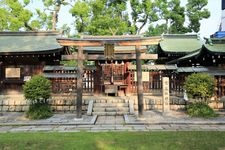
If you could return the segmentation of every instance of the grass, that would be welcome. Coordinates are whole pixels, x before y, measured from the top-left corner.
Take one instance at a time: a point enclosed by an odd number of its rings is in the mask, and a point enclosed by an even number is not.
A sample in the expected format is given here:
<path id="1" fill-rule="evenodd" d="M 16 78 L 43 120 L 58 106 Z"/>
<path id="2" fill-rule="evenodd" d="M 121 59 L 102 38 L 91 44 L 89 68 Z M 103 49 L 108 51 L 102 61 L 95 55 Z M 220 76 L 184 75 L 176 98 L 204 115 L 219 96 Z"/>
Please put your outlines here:
<path id="1" fill-rule="evenodd" d="M 31 149 L 34 150 L 38 149 L 55 150 L 96 150 L 150 150 L 148 149 L 157 150 L 181 150 L 200 149 L 206 150 L 221 149 L 225 149 L 225 132 L 213 132 L 193 131 L 189 132 L 186 131 L 182 132 L 116 132 L 94 133 L 83 132 L 73 133 L 9 133 L 4 133 L 0 134 L 0 149 L 13 150 L 27 150 Z"/>

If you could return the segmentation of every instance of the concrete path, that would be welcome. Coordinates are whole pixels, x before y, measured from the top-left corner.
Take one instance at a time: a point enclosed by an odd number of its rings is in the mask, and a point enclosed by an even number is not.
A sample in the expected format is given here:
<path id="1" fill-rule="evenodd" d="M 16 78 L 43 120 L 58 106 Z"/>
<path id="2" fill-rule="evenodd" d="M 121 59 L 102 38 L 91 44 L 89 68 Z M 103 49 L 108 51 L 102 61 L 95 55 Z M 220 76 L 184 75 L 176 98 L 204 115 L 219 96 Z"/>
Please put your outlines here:
<path id="1" fill-rule="evenodd" d="M 88 116 L 84 115 L 82 119 L 76 119 L 74 114 L 55 114 L 52 118 L 47 119 L 32 121 L 25 118 L 23 113 L 4 113 L 0 118 L 0 133 L 15 132 L 79 132 L 83 131 L 90 132 L 105 132 L 136 131 L 184 131 L 225 131 L 225 118 L 223 115 L 219 117 L 213 119 L 209 119 L 191 118 L 186 115 L 182 112 L 172 112 L 169 114 L 163 114 L 159 112 L 149 111 L 144 113 L 142 120 L 134 116 Z"/>

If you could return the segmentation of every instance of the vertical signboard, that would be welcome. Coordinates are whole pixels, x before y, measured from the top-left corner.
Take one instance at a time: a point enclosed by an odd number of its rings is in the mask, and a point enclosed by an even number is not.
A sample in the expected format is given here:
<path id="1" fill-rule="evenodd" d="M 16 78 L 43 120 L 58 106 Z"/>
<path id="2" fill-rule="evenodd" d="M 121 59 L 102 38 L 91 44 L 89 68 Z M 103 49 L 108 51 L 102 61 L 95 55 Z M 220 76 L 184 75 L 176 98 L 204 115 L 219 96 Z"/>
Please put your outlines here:
<path id="1" fill-rule="evenodd" d="M 163 87 L 162 92 L 163 92 L 162 103 L 163 107 L 162 108 L 163 113 L 166 112 L 168 112 L 170 109 L 170 99 L 169 95 L 170 97 L 169 92 L 169 78 L 167 77 L 163 77 L 162 79 L 163 83 Z"/>
<path id="2" fill-rule="evenodd" d="M 108 59 L 113 59 L 115 51 L 114 48 L 114 44 L 105 44 L 104 47 L 104 54 L 107 60 Z"/>

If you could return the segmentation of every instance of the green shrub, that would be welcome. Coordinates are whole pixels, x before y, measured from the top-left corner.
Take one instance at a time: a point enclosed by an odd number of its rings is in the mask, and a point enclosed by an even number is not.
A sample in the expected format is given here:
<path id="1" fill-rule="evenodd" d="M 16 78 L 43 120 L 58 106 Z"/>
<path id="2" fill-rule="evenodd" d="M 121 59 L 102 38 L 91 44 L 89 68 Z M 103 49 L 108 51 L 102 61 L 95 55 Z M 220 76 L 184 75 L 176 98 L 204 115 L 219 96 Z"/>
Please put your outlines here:
<path id="1" fill-rule="evenodd" d="M 32 78 L 30 81 L 26 82 L 24 86 L 23 85 L 24 95 L 26 99 L 26 100 L 30 101 L 30 105 L 28 110 L 26 114 L 28 118 L 33 119 L 43 119 L 52 116 L 52 113 L 51 108 L 48 103 L 48 99 L 50 98 L 51 92 L 51 83 L 48 79 L 41 75 L 37 75 L 33 77 Z"/>
<path id="2" fill-rule="evenodd" d="M 23 87 L 24 94 L 25 98 L 33 103 L 38 103 L 44 101 L 45 101 L 50 97 L 51 93 L 51 83 L 48 79 L 41 75 L 35 75 L 37 76 L 33 76 L 31 80 L 25 83 L 25 85 Z"/>
<path id="3" fill-rule="evenodd" d="M 189 97 L 198 100 L 202 101 L 201 100 L 205 101 L 211 97 L 212 97 L 214 91 L 214 87 L 215 83 L 214 82 L 214 78 L 211 76 L 205 73 L 194 73 L 190 75 L 185 79 L 184 87 L 187 92 Z"/>
<path id="4" fill-rule="evenodd" d="M 186 106 L 187 112 L 191 117 L 201 117 L 206 118 L 215 117 L 217 116 L 212 108 L 209 107 L 206 103 L 200 102 L 195 102 L 197 103 L 193 103 L 189 104 Z"/>
<path id="5" fill-rule="evenodd" d="M 52 116 L 52 113 L 50 105 L 46 103 L 34 103 L 36 104 L 31 104 L 28 111 L 26 113 L 27 118 L 32 119 L 43 119 L 48 118 Z"/>

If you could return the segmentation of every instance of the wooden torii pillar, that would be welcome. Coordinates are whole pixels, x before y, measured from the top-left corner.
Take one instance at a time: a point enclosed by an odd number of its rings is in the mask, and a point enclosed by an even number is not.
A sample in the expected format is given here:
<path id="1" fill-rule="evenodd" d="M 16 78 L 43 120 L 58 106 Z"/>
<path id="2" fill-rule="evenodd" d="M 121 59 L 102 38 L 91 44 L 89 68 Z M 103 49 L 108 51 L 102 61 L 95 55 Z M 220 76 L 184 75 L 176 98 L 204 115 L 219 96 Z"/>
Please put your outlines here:
<path id="1" fill-rule="evenodd" d="M 100 55 L 93 57 L 88 56 L 84 56 L 83 51 L 83 47 L 96 46 L 104 46 L 104 44 L 113 44 L 116 46 L 135 46 L 136 54 L 136 59 L 137 81 L 137 87 L 138 109 L 138 114 L 140 118 L 143 114 L 144 108 L 143 97 L 143 93 L 142 74 L 142 70 L 141 61 L 142 57 L 145 58 L 147 57 L 142 55 L 141 56 L 141 51 L 140 47 L 144 45 L 156 45 L 160 42 L 160 37 L 136 38 L 132 38 L 120 36 L 119 37 L 115 36 L 108 37 L 104 39 L 104 35 L 101 39 L 97 38 L 84 39 L 68 38 L 59 38 L 57 39 L 58 43 L 62 46 L 73 46 L 78 47 L 78 53 L 74 55 L 66 55 L 62 56 L 63 61 L 64 60 L 73 60 L 77 59 L 78 60 L 78 64 L 77 89 L 77 118 L 81 118 L 82 116 L 82 102 L 83 88 L 82 90 L 83 84 L 82 80 L 83 76 L 83 61 L 84 59 L 89 60 L 91 57 L 92 61 L 95 57 L 96 60 L 101 59 L 105 59 L 104 56 Z M 121 55 L 117 56 L 115 54 L 115 58 L 119 57 L 123 58 L 127 58 Z M 150 53 L 147 56 L 152 57 Z"/>

